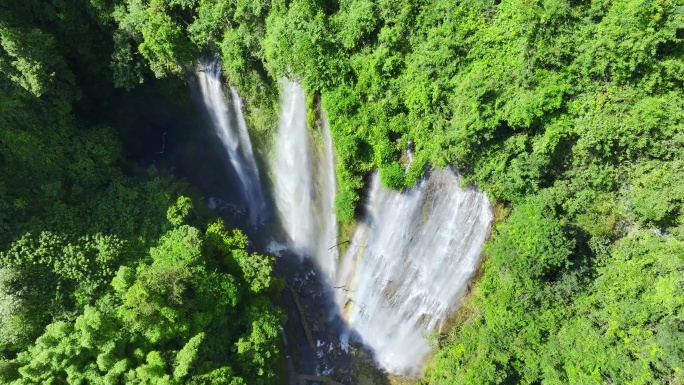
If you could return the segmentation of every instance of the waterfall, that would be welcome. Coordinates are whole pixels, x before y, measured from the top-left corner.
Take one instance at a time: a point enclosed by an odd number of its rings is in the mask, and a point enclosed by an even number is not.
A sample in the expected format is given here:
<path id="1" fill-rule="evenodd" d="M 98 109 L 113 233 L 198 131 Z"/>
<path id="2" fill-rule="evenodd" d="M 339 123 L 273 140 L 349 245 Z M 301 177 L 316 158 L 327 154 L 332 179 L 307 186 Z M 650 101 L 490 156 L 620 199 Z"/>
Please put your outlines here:
<path id="1" fill-rule="evenodd" d="M 231 164 L 238 176 L 243 197 L 247 203 L 249 214 L 249 223 L 256 226 L 263 217 L 265 209 L 265 201 L 259 178 L 259 171 L 255 159 L 247 127 L 242 110 L 241 100 L 234 87 L 230 88 L 232 111 L 227 108 L 221 80 L 221 65 L 217 59 L 209 63 L 200 65 L 198 76 L 203 102 L 211 119 L 214 128 L 228 155 Z"/>
<path id="2" fill-rule="evenodd" d="M 286 244 L 282 246 L 311 261 L 324 276 L 318 284 L 311 284 L 320 298 L 326 291 L 319 288 L 321 284 L 329 286 L 336 306 L 332 313 L 341 315 L 346 322 L 342 335 L 330 337 L 328 343 L 318 341 L 327 347 L 315 354 L 328 354 L 334 343 L 346 352 L 350 340 L 358 339 L 373 351 L 375 359 L 386 370 L 399 374 L 417 375 L 431 349 L 425 335 L 441 329 L 446 319 L 457 307 L 477 266 L 482 245 L 488 233 L 492 215 L 485 195 L 473 189 L 460 187 L 460 178 L 450 170 L 434 170 L 414 188 L 402 192 L 390 191 L 380 186 L 378 175 L 373 176 L 366 202 L 365 219 L 358 225 L 344 256 L 337 255 L 337 221 L 332 211 L 336 187 L 334 154 L 331 137 L 325 117 L 321 114 L 320 129 L 307 127 L 306 93 L 297 82 L 281 79 L 281 113 L 277 133 L 275 152 L 269 161 L 273 187 L 273 199 Z M 239 97 L 234 89 L 230 89 L 232 113 L 226 106 L 220 80 L 220 66 L 215 61 L 198 74 L 205 104 L 220 138 L 240 179 L 242 190 L 249 203 L 250 220 L 253 224 L 264 211 L 264 199 Z M 316 275 L 314 271 L 303 271 L 294 260 L 296 267 L 288 271 L 288 278 L 297 281 L 299 291 Z M 317 317 L 312 320 L 318 329 L 326 326 Z M 407 154 L 409 162 L 412 158 L 412 143 Z M 317 301 L 316 295 L 308 295 L 306 300 Z"/>
<path id="3" fill-rule="evenodd" d="M 476 268 L 482 245 L 488 233 L 492 215 L 485 195 L 473 189 L 461 189 L 459 177 L 449 170 L 436 170 L 415 188 L 401 193 L 384 189 L 379 184 L 377 175 L 373 178 L 367 209 L 366 223 L 359 225 L 341 262 L 335 286 L 341 288 L 335 293 L 337 302 L 351 328 L 359 334 L 363 342 L 373 350 L 377 361 L 388 371 L 406 374 L 418 374 L 424 359 L 430 351 L 426 334 L 440 329 L 445 319 L 455 308 Z"/>
<path id="4" fill-rule="evenodd" d="M 334 155 L 330 133 L 324 121 L 320 130 L 312 130 L 307 127 L 307 109 L 305 92 L 297 82 L 281 79 L 281 116 L 278 129 L 276 154 L 271 163 L 274 182 L 274 198 L 281 224 L 289 239 L 289 246 L 298 254 L 315 259 L 319 267 L 330 277 L 335 273 L 336 248 L 332 247 L 337 243 L 337 222 L 332 210 L 335 191 Z"/>

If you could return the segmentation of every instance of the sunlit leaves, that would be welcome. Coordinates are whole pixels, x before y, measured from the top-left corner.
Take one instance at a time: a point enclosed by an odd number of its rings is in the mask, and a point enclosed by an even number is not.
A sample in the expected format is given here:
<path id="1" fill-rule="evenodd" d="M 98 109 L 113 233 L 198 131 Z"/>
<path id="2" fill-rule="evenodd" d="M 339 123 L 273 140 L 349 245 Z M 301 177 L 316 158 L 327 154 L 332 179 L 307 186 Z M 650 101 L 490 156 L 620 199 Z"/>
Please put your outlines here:
<path id="1" fill-rule="evenodd" d="M 59 55 L 53 37 L 37 28 L 19 28 L 11 27 L 5 23 L 0 23 L 0 72 L 36 96 L 40 96 L 44 94 L 50 94 L 70 100 L 74 95 L 69 95 L 69 85 L 74 83 L 73 75 L 67 68 L 64 58 Z"/>
<path id="2" fill-rule="evenodd" d="M 486 251 L 492 255 L 491 262 L 505 271 L 509 271 L 516 277 L 523 280 L 528 278 L 539 278 L 556 270 L 568 266 L 568 258 L 572 252 L 575 242 L 567 236 L 563 221 L 558 219 L 552 210 L 539 199 L 528 201 L 516 207 L 506 222 L 498 226 L 496 238 Z"/>
<path id="3" fill-rule="evenodd" d="M 8 366 L 8 376 L 19 376 L 17 383 L 55 381 L 75 381 L 179 384 L 211 378 L 213 383 L 241 384 L 245 378 L 271 385 L 276 379 L 273 368 L 278 356 L 279 328 L 283 321 L 281 313 L 273 308 L 262 294 L 271 284 L 272 259 L 245 252 L 246 237 L 238 232 L 227 233 L 221 222 L 215 222 L 208 231 L 207 245 L 203 245 L 204 235 L 198 229 L 185 225 L 172 229 L 160 239 L 158 246 L 151 249 L 149 258 L 132 267 L 121 266 L 111 282 L 113 291 L 99 298 L 95 306 L 86 306 L 74 322 L 55 322 L 49 325 L 42 336 L 16 359 L 17 367 Z M 15 288 L 14 274 L 0 269 L 1 304 L 15 317 L 30 315 L 21 299 L 22 291 Z M 40 257 L 49 258 L 51 246 L 47 245 Z M 221 266 L 221 270 L 208 271 L 208 264 Z M 210 259 L 222 259 L 235 263 L 218 263 Z"/>
<path id="4" fill-rule="evenodd" d="M 192 10 L 191 6 L 195 4 L 195 0 L 183 1 L 130 0 L 118 5 L 113 14 L 121 30 L 136 41 L 138 51 L 148 62 L 149 67 L 157 77 L 163 77 L 169 75 L 181 75 L 186 67 L 194 63 L 198 48 L 191 42 L 184 25 L 188 24 Z M 122 74 L 116 80 L 121 86 L 131 86 L 136 77 L 135 73 L 124 69 L 127 63 L 132 63 L 131 55 L 126 52 L 126 44 L 122 36 L 117 36 L 117 50 L 114 54 L 112 66 Z"/>

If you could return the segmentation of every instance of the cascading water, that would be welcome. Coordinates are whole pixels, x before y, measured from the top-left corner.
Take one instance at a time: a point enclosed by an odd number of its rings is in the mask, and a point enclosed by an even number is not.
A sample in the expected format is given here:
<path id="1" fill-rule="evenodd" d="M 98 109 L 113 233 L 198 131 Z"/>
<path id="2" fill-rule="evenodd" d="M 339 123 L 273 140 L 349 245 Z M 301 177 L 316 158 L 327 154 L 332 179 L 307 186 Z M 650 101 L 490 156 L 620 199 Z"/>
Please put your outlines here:
<path id="1" fill-rule="evenodd" d="M 455 308 L 477 266 L 482 245 L 488 233 L 492 215 L 485 195 L 473 189 L 461 189 L 459 178 L 450 170 L 435 170 L 415 188 L 401 193 L 384 189 L 379 184 L 377 174 L 373 179 L 367 210 L 367 221 L 358 227 L 342 260 L 336 280 L 336 301 L 344 313 L 351 329 L 359 334 L 363 342 L 372 349 L 379 364 L 390 372 L 405 374 L 417 374 L 430 349 L 425 334 L 439 329 L 446 318 Z"/>
<path id="2" fill-rule="evenodd" d="M 366 222 L 360 224 L 349 244 L 346 255 L 339 261 L 335 252 L 337 225 L 332 213 L 335 190 L 334 160 L 330 133 L 324 120 L 319 136 L 307 128 L 306 96 L 300 85 L 282 79 L 281 119 L 278 132 L 276 155 L 272 163 L 275 199 L 281 223 L 290 240 L 289 245 L 297 253 L 312 258 L 325 275 L 325 279 L 335 290 L 335 301 L 352 331 L 356 332 L 364 344 L 372 349 L 379 364 L 391 372 L 416 375 L 430 349 L 425 335 L 439 329 L 447 316 L 456 306 L 477 266 L 481 247 L 488 233 L 492 217 L 486 196 L 472 189 L 461 189 L 459 178 L 450 170 L 436 170 L 415 188 L 401 193 L 383 189 L 375 176 L 370 191 Z"/>
<path id="3" fill-rule="evenodd" d="M 320 191 L 320 198 L 316 199 L 319 203 L 318 208 L 318 221 L 319 233 L 317 245 L 317 260 L 327 274 L 331 277 L 335 274 L 338 255 L 337 243 L 338 239 L 338 226 L 337 219 L 334 213 L 334 200 L 336 193 L 336 180 L 334 151 L 331 134 L 328 127 L 327 119 L 324 116 L 321 123 L 320 138 L 321 144 L 318 148 L 322 150 L 320 154 L 316 157 L 314 162 L 317 178 L 316 177 L 315 191 Z"/>
<path id="4" fill-rule="evenodd" d="M 281 117 L 278 130 L 276 154 L 272 162 L 272 168 L 274 183 L 274 198 L 282 226 L 290 240 L 289 245 L 296 253 L 313 258 L 328 277 L 334 275 L 337 253 L 335 247 L 337 236 L 337 223 L 333 211 L 333 201 L 335 194 L 334 156 L 330 134 L 326 123 L 321 124 L 321 130 L 310 130 L 307 126 L 307 117 L 306 96 L 301 86 L 295 82 L 281 79 L 282 94 L 281 101 Z"/>
<path id="5" fill-rule="evenodd" d="M 259 178 L 259 171 L 254 156 L 246 123 L 243 115 L 241 101 L 239 96 L 234 88 L 230 88 L 232 108 L 232 114 L 227 107 L 221 80 L 221 64 L 216 60 L 209 63 L 200 65 L 198 76 L 203 102 L 210 116 L 213 126 L 227 153 L 231 164 L 237 174 L 240 181 L 242 193 L 247 203 L 251 225 L 256 225 L 263 217 L 265 209 L 265 201 Z"/>
<path id="6" fill-rule="evenodd" d="M 273 182 L 273 197 L 279 220 L 287 238 L 287 248 L 313 262 L 314 270 L 298 265 L 282 266 L 293 288 L 302 294 L 307 310 L 325 303 L 326 285 L 332 291 L 335 306 L 327 307 L 332 312 L 315 313 L 311 319 L 314 338 L 321 338 L 312 349 L 319 358 L 331 354 L 342 358 L 350 340 L 357 339 L 372 350 L 377 361 L 385 370 L 400 374 L 418 374 L 430 349 L 425 334 L 439 330 L 450 313 L 454 311 L 476 268 L 482 245 L 488 233 L 492 215 L 485 195 L 473 189 L 461 189 L 459 177 L 450 170 L 435 170 L 415 188 L 403 192 L 389 191 L 381 187 L 377 175 L 373 177 L 369 192 L 365 220 L 359 224 L 342 259 L 337 252 L 337 223 L 333 211 L 333 203 L 336 190 L 333 147 L 326 120 L 322 119 L 320 130 L 307 128 L 306 94 L 298 83 L 281 79 L 281 117 L 278 128 L 276 151 L 270 162 Z M 265 204 L 239 97 L 234 89 L 230 89 L 234 117 L 232 121 L 226 106 L 220 81 L 220 65 L 213 61 L 199 75 L 204 102 L 242 184 L 243 193 L 248 199 L 252 224 L 263 213 Z M 315 371 L 334 372 L 335 358 L 330 356 L 328 363 Z M 323 273 L 323 280 L 315 278 L 315 269 Z M 343 323 L 337 316 L 339 312 L 346 321 L 346 326 L 338 327 Z M 342 333 L 337 345 L 335 333 Z"/>

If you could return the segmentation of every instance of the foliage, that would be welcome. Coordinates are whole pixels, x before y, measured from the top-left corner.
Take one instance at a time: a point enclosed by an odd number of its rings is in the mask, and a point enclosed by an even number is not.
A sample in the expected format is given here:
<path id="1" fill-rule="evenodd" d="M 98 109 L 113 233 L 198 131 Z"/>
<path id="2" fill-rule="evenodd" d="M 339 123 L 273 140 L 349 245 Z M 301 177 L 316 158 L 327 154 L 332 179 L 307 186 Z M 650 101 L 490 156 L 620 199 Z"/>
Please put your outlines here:
<path id="1" fill-rule="evenodd" d="M 205 236 L 197 228 L 182 225 L 167 232 L 149 252 L 149 256 L 133 267 L 121 266 L 111 281 L 113 291 L 93 296 L 90 279 L 112 277 L 113 272 L 88 272 L 83 265 L 90 261 L 99 269 L 112 264 L 102 253 L 103 248 L 111 254 L 111 242 L 99 247 L 100 255 L 89 258 L 76 258 L 82 252 L 70 251 L 72 245 L 61 245 L 59 237 L 43 234 L 34 247 L 22 240 L 3 258 L 19 260 L 27 266 L 9 264 L 1 271 L 3 317 L 9 317 L 2 326 L 10 333 L 4 337 L 4 346 L 29 345 L 27 349 L 17 355 L 9 372 L 1 373 L 6 382 L 14 377 L 16 383 L 125 381 L 129 383 L 150 382 L 182 383 L 197 380 L 212 373 L 223 381 L 248 381 L 252 383 L 273 383 L 276 378 L 273 369 L 278 358 L 279 329 L 283 316 L 266 302 L 261 293 L 271 285 L 271 259 L 244 251 L 244 236 L 238 232 L 228 235 L 220 221 L 211 225 L 212 234 L 221 233 L 220 238 L 213 237 L 210 244 L 203 246 Z M 17 331 L 32 331 L 28 326 L 50 319 L 50 313 L 59 313 L 60 308 L 44 309 L 45 303 L 59 305 L 59 297 L 70 294 L 78 299 L 81 285 L 91 290 L 88 304 L 76 301 L 81 313 L 72 321 L 55 320 L 32 345 Z M 209 270 L 209 266 L 216 263 L 209 258 L 236 259 L 235 269 Z M 42 271 L 45 277 L 28 277 L 22 282 L 18 274 L 36 271 Z M 43 281 L 46 288 L 27 290 L 26 285 L 33 285 Z M 95 249 L 104 242 L 95 240 Z M 78 287 L 70 290 L 69 283 Z"/>
<path id="2" fill-rule="evenodd" d="M 453 165 L 463 172 L 464 182 L 475 184 L 511 211 L 498 225 L 485 249 L 487 260 L 469 318 L 439 340 L 439 351 L 424 380 L 430 383 L 682 383 L 683 343 L 681 277 L 684 234 L 683 147 L 684 12 L 677 0 L 562 1 L 558 0 L 389 1 L 99 0 L 84 2 L 29 0 L 0 7 L 0 257 L 1 375 L 4 381 L 85 381 L 223 383 L 271 382 L 279 316 L 259 294 L 278 287 L 271 278 L 272 260 L 247 253 L 245 236 L 205 219 L 182 194 L 184 187 L 156 170 L 140 177 L 128 172 L 115 130 L 94 118 L 114 85 L 129 88 L 152 76 L 182 76 L 203 55 L 220 55 L 227 78 L 247 99 L 252 118 L 274 122 L 278 77 L 299 77 L 310 95 L 319 95 L 330 124 L 336 152 L 338 187 L 334 210 L 342 221 L 353 221 L 367 175 L 378 168 L 383 185 L 398 189 L 414 186 L 427 167 Z M 216 311 L 227 312 L 236 322 L 220 321 Z M 407 148 L 412 148 L 413 160 L 405 170 Z"/>
<path id="3" fill-rule="evenodd" d="M 191 1 L 25 1 L 0 6 L 0 236 L 0 383 L 180 383 L 272 384 L 278 381 L 273 370 L 279 357 L 279 329 L 284 316 L 265 296 L 278 288 L 272 276 L 273 259 L 246 251 L 247 238 L 237 230 L 229 231 L 204 208 L 195 206 L 188 186 L 153 166 L 145 170 L 132 163 L 121 142 L 131 140 L 122 133 L 135 131 L 101 111 L 121 105 L 114 98 L 114 86 L 132 86 L 150 75 L 184 74 L 187 63 L 196 61 L 199 50 L 186 34 L 185 26 L 192 21 Z"/>
<path id="4" fill-rule="evenodd" d="M 575 242 L 567 236 L 564 223 L 556 217 L 551 208 L 536 196 L 529 201 L 516 206 L 508 219 L 497 227 L 497 233 L 493 242 L 489 244 L 486 252 L 491 255 L 490 263 L 494 264 L 511 275 L 523 285 L 527 279 L 537 279 L 551 275 L 560 269 L 567 268 L 569 264 L 568 258 L 573 251 Z"/>

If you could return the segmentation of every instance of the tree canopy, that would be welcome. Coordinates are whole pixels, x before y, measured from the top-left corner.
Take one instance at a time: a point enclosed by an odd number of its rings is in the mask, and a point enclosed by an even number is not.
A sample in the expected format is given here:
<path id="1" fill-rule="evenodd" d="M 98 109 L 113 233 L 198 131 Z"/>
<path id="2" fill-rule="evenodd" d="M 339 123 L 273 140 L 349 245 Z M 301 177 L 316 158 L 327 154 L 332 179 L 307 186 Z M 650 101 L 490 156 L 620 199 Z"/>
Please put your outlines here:
<path id="1" fill-rule="evenodd" d="M 228 0 L 28 0 L 0 6 L 0 329 L 0 370 L 4 381 L 123 382 L 253 383 L 273 381 L 274 329 L 281 317 L 258 294 L 273 288 L 269 259 L 247 253 L 244 236 L 227 231 L 184 197 L 187 188 L 162 170 L 140 173 L 120 144 L 125 131 L 96 116 L 98 109 L 114 99 L 115 87 L 130 89 L 155 78 L 184 76 L 205 55 L 221 56 L 228 81 L 244 95 L 251 127 L 267 133 L 277 111 L 279 77 L 299 78 L 314 101 L 319 99 L 330 123 L 336 153 L 338 189 L 334 207 L 341 221 L 354 221 L 367 175 L 378 168 L 383 185 L 397 189 L 413 186 L 430 167 L 451 165 L 463 172 L 463 180 L 486 191 L 500 215 L 486 248 L 483 272 L 462 319 L 437 339 L 437 355 L 426 371 L 426 383 L 680 383 L 684 365 L 681 276 L 684 265 L 684 154 L 684 4 L 679 0 L 526 0 L 412 1 L 322 0 L 260 1 Z M 221 321 L 216 312 L 227 312 L 236 322 Z"/>

